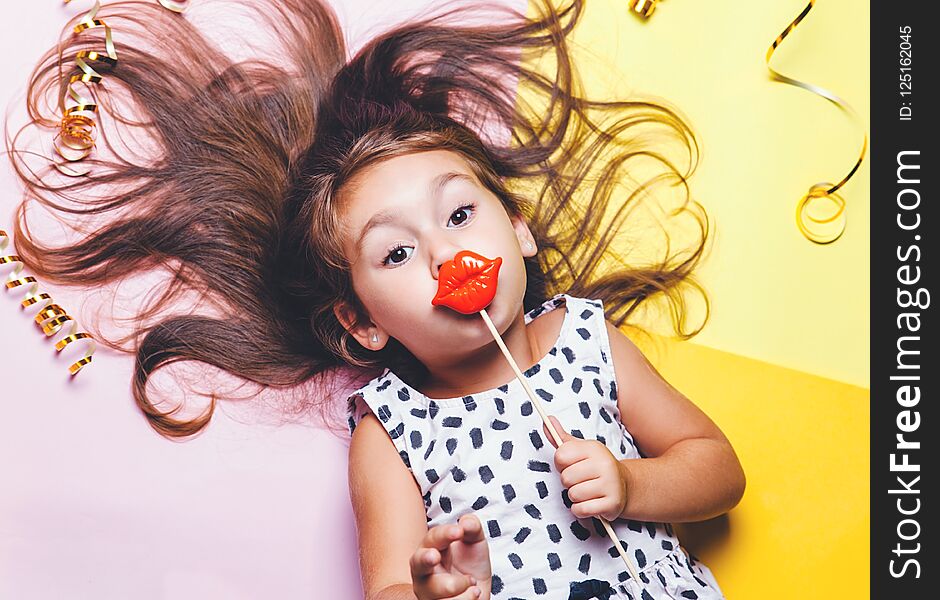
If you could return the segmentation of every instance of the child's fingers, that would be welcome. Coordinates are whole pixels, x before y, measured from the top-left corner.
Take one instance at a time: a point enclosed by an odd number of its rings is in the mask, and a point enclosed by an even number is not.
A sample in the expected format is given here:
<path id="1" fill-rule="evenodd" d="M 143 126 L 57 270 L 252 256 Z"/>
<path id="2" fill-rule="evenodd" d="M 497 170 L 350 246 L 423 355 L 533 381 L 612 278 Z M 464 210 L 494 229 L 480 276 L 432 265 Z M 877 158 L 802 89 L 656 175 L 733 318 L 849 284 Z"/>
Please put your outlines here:
<path id="1" fill-rule="evenodd" d="M 413 577 L 424 577 L 433 573 L 435 568 L 441 562 L 441 555 L 439 551 L 433 548 L 419 548 L 412 556 L 410 560 L 410 565 Z"/>
<path id="2" fill-rule="evenodd" d="M 471 587 L 475 587 L 468 576 L 462 574 L 436 573 L 429 576 L 423 584 L 424 588 L 432 598 L 459 598 L 462 600 L 474 597 L 465 595 Z"/>
<path id="3" fill-rule="evenodd" d="M 482 524 L 479 519 L 475 514 L 468 514 L 461 517 L 458 522 L 462 527 L 464 532 L 463 539 L 464 543 L 474 543 L 482 541 L 485 537 L 483 531 Z"/>
<path id="4" fill-rule="evenodd" d="M 460 594 L 443 600 L 475 600 L 481 596 L 481 590 L 476 586 L 472 586 Z"/>
<path id="5" fill-rule="evenodd" d="M 446 550 L 451 542 L 461 538 L 463 534 L 463 529 L 458 524 L 450 524 L 436 526 L 429 529 L 420 546 L 427 548 L 435 548 L 441 551 Z"/>

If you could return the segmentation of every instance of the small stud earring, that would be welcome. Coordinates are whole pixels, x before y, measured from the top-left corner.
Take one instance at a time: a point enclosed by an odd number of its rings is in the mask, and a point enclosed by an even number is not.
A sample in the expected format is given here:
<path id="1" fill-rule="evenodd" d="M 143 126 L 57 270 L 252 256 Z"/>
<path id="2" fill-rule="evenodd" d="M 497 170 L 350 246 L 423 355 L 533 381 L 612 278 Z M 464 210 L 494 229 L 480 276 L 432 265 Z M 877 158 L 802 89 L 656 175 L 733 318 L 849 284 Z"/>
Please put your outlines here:
<path id="1" fill-rule="evenodd" d="M 377 343 L 378 341 L 378 337 L 376 333 L 373 333 L 372 336 L 371 340 L 373 343 Z"/>
<path id="2" fill-rule="evenodd" d="M 530 241 L 526 241 L 525 244 L 526 249 L 529 250 L 533 249 L 533 245 Z"/>

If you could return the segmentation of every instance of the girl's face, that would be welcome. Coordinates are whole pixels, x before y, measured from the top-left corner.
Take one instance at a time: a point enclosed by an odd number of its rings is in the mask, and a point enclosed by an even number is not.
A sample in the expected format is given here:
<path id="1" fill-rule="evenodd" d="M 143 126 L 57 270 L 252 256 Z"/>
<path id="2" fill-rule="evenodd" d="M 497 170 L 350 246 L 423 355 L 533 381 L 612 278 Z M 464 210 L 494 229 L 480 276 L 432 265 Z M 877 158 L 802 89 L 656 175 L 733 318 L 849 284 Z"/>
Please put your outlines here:
<path id="1" fill-rule="evenodd" d="M 438 289 L 438 273 L 443 263 L 465 248 L 491 259 L 502 256 L 496 295 L 487 312 L 501 332 L 521 315 L 525 283 L 524 257 L 533 256 L 537 250 L 531 234 L 522 218 L 510 218 L 499 199 L 480 183 L 463 158 L 453 151 L 435 150 L 397 156 L 371 166 L 349 182 L 343 196 L 344 250 L 350 260 L 353 289 L 367 312 L 367 319 L 354 328 L 351 308 L 343 301 L 333 308 L 338 318 L 363 347 L 379 351 L 393 336 L 426 365 L 446 365 L 493 340 L 479 314 L 464 315 L 448 308 L 430 304 Z"/>

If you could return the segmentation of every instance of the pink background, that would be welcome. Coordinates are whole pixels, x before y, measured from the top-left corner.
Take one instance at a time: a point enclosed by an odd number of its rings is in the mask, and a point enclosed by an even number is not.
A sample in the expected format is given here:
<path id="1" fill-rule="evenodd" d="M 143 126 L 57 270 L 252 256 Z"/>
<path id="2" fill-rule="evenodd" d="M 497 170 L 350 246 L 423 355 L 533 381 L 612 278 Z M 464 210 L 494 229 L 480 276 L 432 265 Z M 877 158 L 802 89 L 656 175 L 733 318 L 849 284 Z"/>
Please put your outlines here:
<path id="1" fill-rule="evenodd" d="M 243 418 L 223 404 L 206 433 L 186 443 L 173 443 L 155 434 L 132 401 L 130 391 L 132 357 L 99 348 L 92 364 L 72 380 L 67 372 L 68 357 L 61 357 L 19 306 L 19 292 L 0 293 L 0 398 L 3 408 L 0 436 L 0 598 L 140 598 L 361 598 L 353 515 L 349 504 L 346 475 L 347 443 L 311 423 L 274 426 Z M 42 53 L 57 41 L 60 29 L 71 15 L 84 13 L 94 2 L 77 0 L 66 6 L 57 0 L 16 3 L 0 43 L 4 64 L 0 95 L 14 130 L 24 122 L 23 96 L 29 72 Z M 368 34 L 442 0 L 351 0 L 334 3 L 353 52 Z M 13 209 L 22 192 L 4 157 L 0 173 L 0 228 L 11 231 Z M 42 286 L 72 314 L 80 315 L 88 296 L 80 291 Z M 525 0 L 500 0 L 523 11 Z"/>

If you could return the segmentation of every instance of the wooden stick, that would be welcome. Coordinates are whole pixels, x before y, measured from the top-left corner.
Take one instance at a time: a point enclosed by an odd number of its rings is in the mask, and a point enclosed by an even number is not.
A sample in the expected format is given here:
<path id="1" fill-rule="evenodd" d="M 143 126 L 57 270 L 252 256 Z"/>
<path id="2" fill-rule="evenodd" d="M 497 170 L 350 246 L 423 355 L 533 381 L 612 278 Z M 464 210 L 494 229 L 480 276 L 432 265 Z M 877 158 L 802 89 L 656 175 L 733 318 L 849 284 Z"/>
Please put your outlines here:
<path id="1" fill-rule="evenodd" d="M 541 402 L 533 392 L 526 379 L 523 375 L 485 309 L 479 312 L 491 333 L 527 394 L 532 401 L 540 416 L 550 432 L 557 447 L 563 443 L 558 433 L 544 409 Z M 606 518 L 598 516 L 608 535 L 613 542 L 633 579 L 638 585 L 643 586 L 635 569 L 620 541 Z"/>

